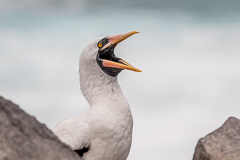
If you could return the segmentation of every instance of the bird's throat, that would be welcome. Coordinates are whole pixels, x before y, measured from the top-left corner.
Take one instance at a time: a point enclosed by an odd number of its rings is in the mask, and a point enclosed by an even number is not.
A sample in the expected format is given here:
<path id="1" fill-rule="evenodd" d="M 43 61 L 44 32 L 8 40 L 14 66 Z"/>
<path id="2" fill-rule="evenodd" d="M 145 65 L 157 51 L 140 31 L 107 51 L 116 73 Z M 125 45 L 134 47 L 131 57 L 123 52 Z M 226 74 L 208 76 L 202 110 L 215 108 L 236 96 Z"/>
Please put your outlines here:
<path id="1" fill-rule="evenodd" d="M 95 73 L 86 72 L 80 73 L 80 84 L 82 92 L 84 96 L 90 105 L 90 106 L 94 106 L 96 104 L 100 104 L 104 103 L 107 104 L 114 103 L 114 101 L 119 100 L 126 101 L 124 97 L 120 87 L 117 81 L 117 77 L 112 77 L 107 75 L 103 72 L 99 72 L 99 71 Z"/>

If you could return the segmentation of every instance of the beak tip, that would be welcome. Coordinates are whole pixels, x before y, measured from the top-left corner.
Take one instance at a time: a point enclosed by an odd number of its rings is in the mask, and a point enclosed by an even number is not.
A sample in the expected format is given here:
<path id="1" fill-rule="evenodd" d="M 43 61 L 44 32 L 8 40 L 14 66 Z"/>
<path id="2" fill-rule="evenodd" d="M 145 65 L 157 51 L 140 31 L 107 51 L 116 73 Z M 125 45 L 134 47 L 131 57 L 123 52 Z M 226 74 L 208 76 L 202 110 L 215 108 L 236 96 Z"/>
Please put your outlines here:
<path id="1" fill-rule="evenodd" d="M 135 71 L 138 72 L 143 72 L 141 70 L 136 68 Z"/>
<path id="2" fill-rule="evenodd" d="M 139 31 L 132 31 L 133 34 L 141 33 Z"/>

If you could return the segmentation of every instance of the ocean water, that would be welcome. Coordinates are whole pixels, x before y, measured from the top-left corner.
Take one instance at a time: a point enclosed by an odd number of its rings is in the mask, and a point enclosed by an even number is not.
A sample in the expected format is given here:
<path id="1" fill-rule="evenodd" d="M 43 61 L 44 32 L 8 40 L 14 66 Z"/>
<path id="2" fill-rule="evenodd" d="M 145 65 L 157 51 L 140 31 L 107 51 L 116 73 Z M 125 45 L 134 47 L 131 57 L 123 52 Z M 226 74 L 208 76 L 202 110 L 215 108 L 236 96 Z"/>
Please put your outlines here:
<path id="1" fill-rule="evenodd" d="M 91 41 L 100 36 L 119 34 L 134 30 L 141 32 L 121 43 L 115 50 L 115 54 L 143 71 L 143 73 L 137 73 L 129 71 L 123 71 L 119 76 L 119 82 L 126 97 L 130 104 L 134 119 L 133 145 L 128 160 L 135 159 L 142 160 L 147 159 L 184 160 L 192 158 L 198 139 L 221 126 L 226 119 L 230 116 L 240 117 L 240 44 L 240 25 L 239 12 L 219 6 L 213 10 L 195 9 L 188 10 L 192 7 L 171 8 L 157 7 L 158 3 L 154 6 L 148 7 L 125 5 L 115 9 L 108 6 L 102 10 L 103 3 L 90 8 L 86 2 L 82 0 L 82 6 L 74 7 L 74 5 L 67 9 L 49 6 L 38 7 L 34 8 L 14 6 L 2 10 L 0 16 L 0 87 L 1 95 L 21 106 L 21 108 L 51 128 L 62 119 L 78 115 L 89 107 L 80 91 L 78 76 L 78 66 L 79 56 L 84 47 Z M 98 2 L 91 1 L 91 5 Z"/>

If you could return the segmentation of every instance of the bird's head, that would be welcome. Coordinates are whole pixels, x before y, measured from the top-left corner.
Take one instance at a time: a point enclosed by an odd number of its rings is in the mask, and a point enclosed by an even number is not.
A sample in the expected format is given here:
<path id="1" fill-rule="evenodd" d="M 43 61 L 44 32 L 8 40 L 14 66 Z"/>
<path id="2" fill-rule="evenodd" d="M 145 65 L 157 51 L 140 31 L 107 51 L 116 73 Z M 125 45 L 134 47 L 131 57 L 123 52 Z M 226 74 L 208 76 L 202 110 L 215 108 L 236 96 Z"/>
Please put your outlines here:
<path id="1" fill-rule="evenodd" d="M 110 76 L 114 77 L 118 75 L 121 71 L 125 69 L 134 71 L 138 72 L 142 71 L 134 67 L 122 59 L 115 56 L 114 51 L 114 50 L 118 43 L 119 43 L 126 39 L 134 34 L 138 33 L 140 32 L 134 31 L 123 34 L 111 36 L 107 36 L 105 37 L 99 38 L 88 45 L 84 50 L 81 58 L 83 58 L 86 60 L 97 63 L 97 64 L 103 72 Z"/>

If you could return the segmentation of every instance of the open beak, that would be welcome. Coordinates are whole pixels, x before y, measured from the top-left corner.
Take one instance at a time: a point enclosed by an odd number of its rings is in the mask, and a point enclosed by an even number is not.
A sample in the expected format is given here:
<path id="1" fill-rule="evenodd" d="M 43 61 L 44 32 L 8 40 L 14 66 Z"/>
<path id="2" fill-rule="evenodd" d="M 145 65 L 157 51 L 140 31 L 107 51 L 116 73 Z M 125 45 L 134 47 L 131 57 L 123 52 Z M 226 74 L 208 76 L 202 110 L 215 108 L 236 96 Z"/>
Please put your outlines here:
<path id="1" fill-rule="evenodd" d="M 138 72 L 142 72 L 142 71 L 134 67 L 125 61 L 121 59 L 119 59 L 119 62 L 116 62 L 108 60 L 103 60 L 102 64 L 104 67 L 108 67 L 121 69 L 125 69 L 134 71 Z M 100 50 L 103 50 L 114 45 L 114 47 L 119 43 L 131 36 L 137 33 L 140 33 L 136 31 L 132 31 L 132 32 L 125 33 L 125 34 L 110 36 L 106 37 L 108 38 L 108 43 Z"/>

